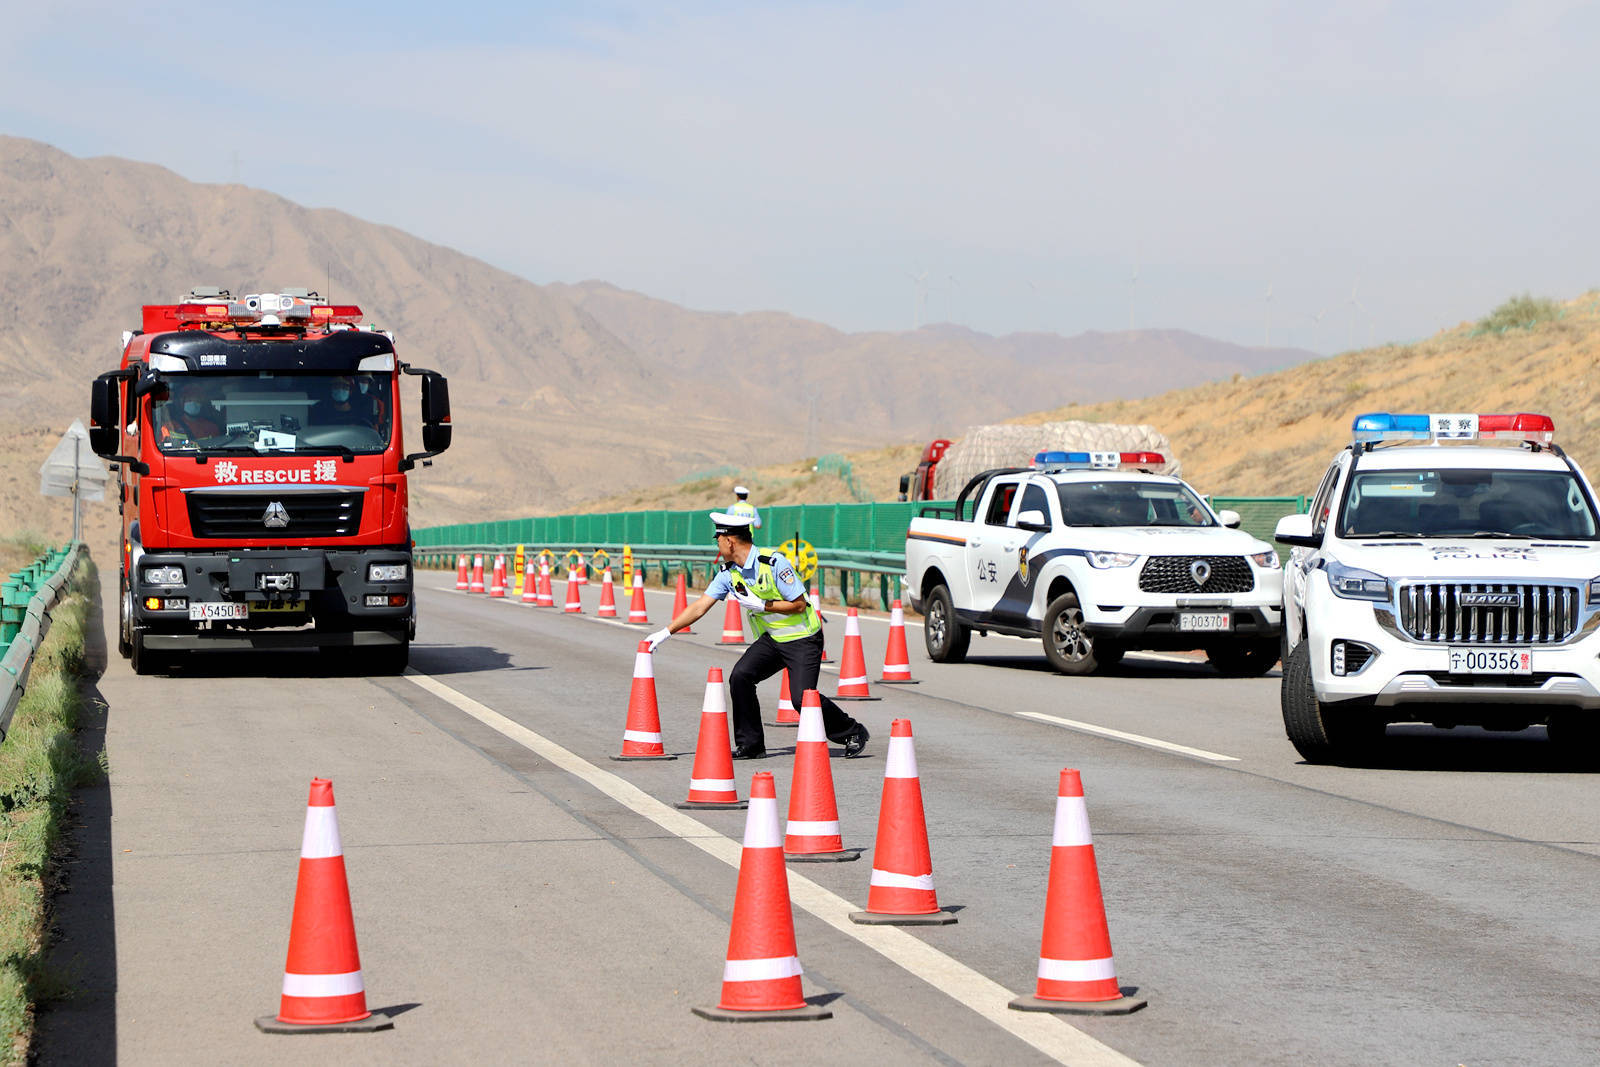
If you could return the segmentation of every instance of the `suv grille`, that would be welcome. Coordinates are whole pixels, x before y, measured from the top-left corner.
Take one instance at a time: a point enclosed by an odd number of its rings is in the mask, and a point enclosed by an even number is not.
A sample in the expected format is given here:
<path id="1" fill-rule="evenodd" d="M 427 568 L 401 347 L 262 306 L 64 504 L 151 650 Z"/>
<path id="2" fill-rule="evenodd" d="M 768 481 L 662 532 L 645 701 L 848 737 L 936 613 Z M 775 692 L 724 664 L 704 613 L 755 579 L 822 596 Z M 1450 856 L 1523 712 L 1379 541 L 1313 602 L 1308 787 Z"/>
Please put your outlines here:
<path id="1" fill-rule="evenodd" d="M 1146 563 L 1139 576 L 1139 588 L 1145 592 L 1168 593 L 1200 593 L 1211 594 L 1248 592 L 1254 588 L 1254 578 L 1249 565 L 1244 558 L 1227 556 L 1153 556 Z M 1209 567 L 1210 573 L 1203 585 L 1196 581 L 1192 565 L 1201 561 Z"/>
<path id="2" fill-rule="evenodd" d="M 196 537 L 209 538 L 295 539 L 313 537 L 352 536 L 359 530 L 364 494 L 360 493 L 311 493 L 275 494 L 268 491 L 259 494 L 219 493 L 190 493 L 187 498 L 190 525 Z M 269 511 L 273 512 L 273 523 L 268 525 Z"/>
<path id="3" fill-rule="evenodd" d="M 1400 627 L 1417 641 L 1484 645 L 1561 643 L 1572 637 L 1579 625 L 1579 589 L 1571 585 L 1483 583 L 1402 583 L 1398 597 Z M 1485 603 L 1497 599 L 1510 601 L 1503 604 Z"/>

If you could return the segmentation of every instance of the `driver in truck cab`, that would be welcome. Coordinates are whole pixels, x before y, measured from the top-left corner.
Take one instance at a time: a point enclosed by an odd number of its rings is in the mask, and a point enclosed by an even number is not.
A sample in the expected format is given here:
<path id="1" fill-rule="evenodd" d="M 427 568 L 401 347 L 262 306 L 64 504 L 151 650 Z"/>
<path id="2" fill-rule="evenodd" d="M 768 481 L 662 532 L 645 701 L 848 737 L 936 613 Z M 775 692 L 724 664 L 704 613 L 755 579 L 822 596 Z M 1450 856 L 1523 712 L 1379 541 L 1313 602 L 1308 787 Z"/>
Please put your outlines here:
<path id="1" fill-rule="evenodd" d="M 357 392 L 352 376 L 342 375 L 331 380 L 327 397 L 314 404 L 310 411 L 309 420 L 312 425 L 354 425 L 375 427 L 377 420 L 377 398 L 369 394 Z"/>
<path id="2" fill-rule="evenodd" d="M 217 391 L 215 384 L 202 378 L 197 378 L 169 384 L 156 394 L 155 405 L 160 444 L 165 445 L 179 445 L 222 435 L 225 422 L 223 415 L 216 407 Z"/>

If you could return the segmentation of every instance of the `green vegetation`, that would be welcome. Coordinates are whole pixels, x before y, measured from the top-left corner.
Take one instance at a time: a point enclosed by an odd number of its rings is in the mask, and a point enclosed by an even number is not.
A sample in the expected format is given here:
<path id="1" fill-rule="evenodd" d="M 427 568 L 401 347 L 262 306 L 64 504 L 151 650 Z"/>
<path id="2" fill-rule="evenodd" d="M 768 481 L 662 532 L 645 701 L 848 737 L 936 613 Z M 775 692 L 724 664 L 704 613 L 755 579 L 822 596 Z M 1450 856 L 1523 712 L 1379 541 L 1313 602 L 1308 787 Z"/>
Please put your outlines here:
<path id="1" fill-rule="evenodd" d="M 53 611 L 51 627 L 35 659 L 26 692 L 19 703 L 10 732 L 0 746 L 0 1028 L 10 1052 L 7 1063 L 27 1062 L 34 1003 L 69 994 L 68 981 L 45 964 L 48 924 L 46 918 L 53 859 L 65 829 L 67 808 L 73 789 L 97 780 L 104 770 L 96 760 L 81 753 L 74 733 L 83 702 L 79 686 L 85 672 L 85 640 L 96 580 L 93 564 L 84 560 L 69 590 Z"/>
<path id="2" fill-rule="evenodd" d="M 1503 333 L 1511 329 L 1528 329 L 1540 323 L 1556 319 L 1563 313 L 1559 301 L 1543 298 L 1533 298 L 1528 292 L 1507 300 L 1478 322 L 1477 327 L 1480 333 Z"/>

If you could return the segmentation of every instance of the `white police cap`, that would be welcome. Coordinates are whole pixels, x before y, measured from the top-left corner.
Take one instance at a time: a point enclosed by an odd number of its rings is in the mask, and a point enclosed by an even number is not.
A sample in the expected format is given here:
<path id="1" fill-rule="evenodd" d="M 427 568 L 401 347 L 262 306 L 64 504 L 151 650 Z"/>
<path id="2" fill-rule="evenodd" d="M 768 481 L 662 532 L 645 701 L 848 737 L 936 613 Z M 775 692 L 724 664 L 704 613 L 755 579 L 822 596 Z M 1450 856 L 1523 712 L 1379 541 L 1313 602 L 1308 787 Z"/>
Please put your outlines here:
<path id="1" fill-rule="evenodd" d="M 748 516 L 738 515 L 718 511 L 714 511 L 709 513 L 718 534 L 733 532 L 739 530 L 748 532 L 751 521 Z"/>
<path id="2" fill-rule="evenodd" d="M 736 495 L 741 497 L 748 496 L 750 491 L 747 487 L 741 485 L 735 486 L 733 490 Z"/>

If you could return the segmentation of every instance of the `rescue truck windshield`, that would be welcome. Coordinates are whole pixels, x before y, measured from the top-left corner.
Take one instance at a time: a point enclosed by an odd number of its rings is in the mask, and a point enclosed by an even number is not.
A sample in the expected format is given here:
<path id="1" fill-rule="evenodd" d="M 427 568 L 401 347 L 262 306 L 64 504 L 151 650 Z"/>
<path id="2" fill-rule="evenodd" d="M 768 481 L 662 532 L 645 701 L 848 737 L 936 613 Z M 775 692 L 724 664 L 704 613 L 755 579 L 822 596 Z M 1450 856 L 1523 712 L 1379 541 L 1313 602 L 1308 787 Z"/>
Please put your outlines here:
<path id="1" fill-rule="evenodd" d="M 1457 469 L 1358 470 L 1351 483 L 1339 528 L 1339 537 L 1381 539 L 1435 537 L 1563 539 L 1595 539 L 1597 523 L 1589 501 L 1576 477 L 1568 470 Z"/>
<path id="2" fill-rule="evenodd" d="M 380 453 L 389 446 L 392 422 L 392 372 L 361 372 L 363 391 L 354 375 L 258 371 L 245 374 L 170 374 L 151 393 L 150 419 L 160 449 L 169 453 L 235 453 L 268 455 L 350 453 Z"/>
<path id="3" fill-rule="evenodd" d="M 1064 523 L 1073 526 L 1122 527 L 1127 526 L 1211 527 L 1219 525 L 1210 512 L 1193 492 L 1180 483 L 1161 481 L 1105 480 L 1058 481 L 1057 487 Z"/>

